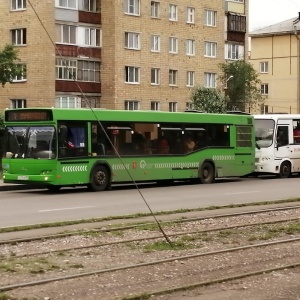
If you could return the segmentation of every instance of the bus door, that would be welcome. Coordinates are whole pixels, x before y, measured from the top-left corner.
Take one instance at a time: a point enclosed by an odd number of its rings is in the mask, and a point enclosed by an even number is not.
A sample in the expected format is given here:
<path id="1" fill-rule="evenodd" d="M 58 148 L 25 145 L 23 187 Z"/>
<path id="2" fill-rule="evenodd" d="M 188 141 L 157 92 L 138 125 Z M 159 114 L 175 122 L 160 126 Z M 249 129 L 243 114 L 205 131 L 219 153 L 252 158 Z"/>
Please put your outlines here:
<path id="1" fill-rule="evenodd" d="M 292 120 L 278 120 L 275 138 L 276 136 L 275 145 L 275 159 L 290 158 L 293 150 L 293 127 Z"/>

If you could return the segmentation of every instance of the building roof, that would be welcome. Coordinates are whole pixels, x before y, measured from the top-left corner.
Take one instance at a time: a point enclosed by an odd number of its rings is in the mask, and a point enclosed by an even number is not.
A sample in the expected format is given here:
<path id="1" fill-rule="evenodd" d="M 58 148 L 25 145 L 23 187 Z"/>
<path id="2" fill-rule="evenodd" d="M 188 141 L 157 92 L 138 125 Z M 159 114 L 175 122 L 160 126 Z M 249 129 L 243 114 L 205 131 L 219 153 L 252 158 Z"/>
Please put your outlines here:
<path id="1" fill-rule="evenodd" d="M 289 19 L 275 24 L 258 29 L 251 32 L 249 34 L 250 37 L 264 36 L 275 35 L 282 35 L 289 34 L 293 33 L 294 35 L 295 29 L 300 35 L 300 13 L 299 16 L 294 18 Z"/>

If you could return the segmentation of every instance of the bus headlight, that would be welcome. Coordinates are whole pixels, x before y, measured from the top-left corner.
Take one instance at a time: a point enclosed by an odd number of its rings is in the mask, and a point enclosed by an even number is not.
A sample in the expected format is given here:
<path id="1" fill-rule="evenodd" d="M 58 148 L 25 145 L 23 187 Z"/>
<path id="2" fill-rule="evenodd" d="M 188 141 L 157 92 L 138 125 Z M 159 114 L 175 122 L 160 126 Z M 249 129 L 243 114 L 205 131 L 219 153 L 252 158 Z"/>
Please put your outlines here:
<path id="1" fill-rule="evenodd" d="M 43 170 L 43 172 L 42 170 L 40 174 L 43 175 L 47 175 L 51 173 L 51 171 L 49 170 Z"/>

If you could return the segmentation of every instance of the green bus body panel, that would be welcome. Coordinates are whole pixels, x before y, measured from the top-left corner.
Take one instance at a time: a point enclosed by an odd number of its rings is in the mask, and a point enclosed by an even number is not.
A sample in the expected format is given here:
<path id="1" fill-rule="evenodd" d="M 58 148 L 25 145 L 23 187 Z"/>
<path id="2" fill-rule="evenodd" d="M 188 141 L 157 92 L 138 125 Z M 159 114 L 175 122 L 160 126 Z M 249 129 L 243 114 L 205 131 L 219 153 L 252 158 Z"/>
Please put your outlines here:
<path id="1" fill-rule="evenodd" d="M 241 176 L 254 172 L 255 151 L 254 146 L 237 148 L 231 147 L 209 148 L 200 150 L 184 155 L 125 156 L 120 158 L 105 156 L 92 156 L 61 159 L 3 158 L 2 162 L 4 173 L 4 183 L 35 183 L 49 185 L 87 185 L 90 181 L 90 174 L 93 167 L 96 163 L 106 164 L 110 173 L 112 182 L 151 181 L 167 179 L 184 179 L 199 178 L 200 166 L 204 160 L 209 160 L 214 164 L 216 171 L 216 177 Z M 228 115 L 193 113 L 176 113 L 152 111 L 125 111 L 94 109 L 50 109 L 53 114 L 53 120 L 33 122 L 34 121 L 22 122 L 13 121 L 9 122 L 5 121 L 5 126 L 52 125 L 57 126 L 57 121 L 61 120 L 92 121 L 119 121 L 170 123 L 206 123 L 236 125 L 248 125 L 253 126 L 253 116 L 226 114 Z M 46 109 L 35 108 L 40 111 Z M 254 132 L 252 144 L 254 145 Z M 234 141 L 230 141 L 232 146 Z M 19 109 L 25 111 L 27 109 Z"/>

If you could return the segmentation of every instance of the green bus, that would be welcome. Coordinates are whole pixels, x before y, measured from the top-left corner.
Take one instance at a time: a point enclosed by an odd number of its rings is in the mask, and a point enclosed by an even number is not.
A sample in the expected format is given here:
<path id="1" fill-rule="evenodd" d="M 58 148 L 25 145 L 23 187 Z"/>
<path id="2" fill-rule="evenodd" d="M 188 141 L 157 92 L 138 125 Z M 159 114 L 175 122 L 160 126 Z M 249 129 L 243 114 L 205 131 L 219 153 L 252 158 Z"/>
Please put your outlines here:
<path id="1" fill-rule="evenodd" d="M 7 109 L 4 114 L 5 133 L 4 140 L 4 156 L 2 162 L 4 183 L 29 184 L 40 185 L 54 192 L 65 186 L 88 186 L 91 191 L 100 191 L 111 188 L 111 183 L 122 183 L 154 181 L 158 182 L 183 180 L 198 181 L 202 183 L 212 183 L 216 178 L 227 177 L 240 177 L 254 172 L 255 158 L 253 116 L 233 114 L 209 114 L 191 111 L 186 112 L 135 111 L 94 109 L 26 108 L 22 109 Z"/>

